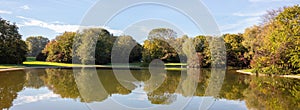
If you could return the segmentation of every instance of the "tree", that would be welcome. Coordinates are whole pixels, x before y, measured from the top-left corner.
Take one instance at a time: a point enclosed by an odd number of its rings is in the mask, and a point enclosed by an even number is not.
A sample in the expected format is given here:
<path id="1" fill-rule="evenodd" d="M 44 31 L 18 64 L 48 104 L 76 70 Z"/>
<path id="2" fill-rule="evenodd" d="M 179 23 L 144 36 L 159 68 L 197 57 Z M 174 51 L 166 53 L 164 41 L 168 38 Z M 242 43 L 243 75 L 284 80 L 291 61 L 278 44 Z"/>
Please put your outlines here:
<path id="1" fill-rule="evenodd" d="M 46 45 L 49 41 L 49 39 L 41 36 L 30 36 L 32 37 L 28 37 L 26 40 L 26 43 L 28 47 L 28 51 L 27 55 L 31 57 L 35 57 L 44 49 Z"/>
<path id="2" fill-rule="evenodd" d="M 209 43 L 207 39 L 209 38 L 209 36 L 205 36 L 199 35 L 201 36 L 196 36 L 193 40 L 197 54 L 199 58 L 199 62 L 201 67 L 210 67 L 211 65 L 211 53 L 209 47 Z"/>
<path id="3" fill-rule="evenodd" d="M 227 64 L 228 66 L 239 67 L 245 67 L 249 66 L 250 61 L 244 57 L 244 54 L 248 52 L 247 48 L 245 48 L 242 44 L 242 43 L 244 39 L 242 34 L 225 34 L 223 36 L 225 43 L 227 54 Z"/>
<path id="4" fill-rule="evenodd" d="M 76 33 L 74 32 L 66 32 L 61 35 L 57 36 L 55 39 L 48 43 L 43 51 L 43 52 L 47 57 L 46 61 L 53 62 L 61 62 L 68 63 L 72 62 L 72 52 L 73 42 L 76 35 Z"/>
<path id="5" fill-rule="evenodd" d="M 14 24 L 10 24 L 9 21 L 3 20 L 5 19 L 0 18 L 0 59 L 1 57 L 0 62 L 2 64 L 22 64 L 22 62 L 26 60 L 27 47 L 25 42 L 21 39 L 21 36 L 18 31 L 18 27 Z"/>
<path id="6" fill-rule="evenodd" d="M 126 63 L 131 62 L 129 63 L 136 62 L 140 62 L 142 57 L 142 46 L 138 43 L 130 36 L 123 35 L 125 36 L 119 36 L 115 42 L 113 49 L 112 57 L 113 59 L 111 60 L 115 62 L 113 63 Z M 127 57 L 128 58 L 129 61 L 126 61 Z"/>
<path id="7" fill-rule="evenodd" d="M 259 41 L 261 40 L 263 36 L 260 35 L 262 28 L 259 26 L 254 25 L 254 26 L 247 28 L 246 27 L 244 34 L 243 32 L 243 37 L 244 39 L 242 43 L 245 48 L 247 48 L 248 52 L 244 53 L 244 57 L 248 59 L 252 59 L 256 50 L 259 49 L 257 48 L 263 44 Z"/>
<path id="8" fill-rule="evenodd" d="M 263 36 L 260 41 L 264 45 L 260 45 L 255 52 L 251 66 L 254 68 L 256 72 L 272 74 L 295 74 L 300 72 L 300 52 L 299 54 L 300 48 L 300 19 L 299 15 L 300 13 L 300 9 L 299 5 L 289 7 L 285 7 L 282 12 L 277 14 L 271 13 L 268 14 L 277 15 L 263 25 L 262 24 L 262 29 L 259 36 Z"/>
<path id="9" fill-rule="evenodd" d="M 153 60 L 156 59 L 160 59 L 164 61 L 165 62 L 179 62 L 179 59 L 178 54 L 174 48 L 174 47 L 171 46 L 177 45 L 176 42 L 177 33 L 171 29 L 165 28 L 158 28 L 150 31 L 148 36 L 148 40 L 145 40 L 144 42 L 143 49 L 144 47 L 143 54 L 143 60 L 145 63 L 149 63 Z"/>
<path id="10" fill-rule="evenodd" d="M 76 54 L 83 65 L 84 64 L 93 64 L 94 61 L 96 65 L 97 64 L 107 64 L 111 62 L 111 54 L 113 46 L 114 40 L 115 42 L 116 37 L 109 33 L 110 32 L 106 30 L 101 28 L 89 28 L 91 29 L 86 29 L 79 33 L 78 36 L 79 37 L 77 41 L 75 42 L 79 42 L 79 44 L 76 48 Z"/>

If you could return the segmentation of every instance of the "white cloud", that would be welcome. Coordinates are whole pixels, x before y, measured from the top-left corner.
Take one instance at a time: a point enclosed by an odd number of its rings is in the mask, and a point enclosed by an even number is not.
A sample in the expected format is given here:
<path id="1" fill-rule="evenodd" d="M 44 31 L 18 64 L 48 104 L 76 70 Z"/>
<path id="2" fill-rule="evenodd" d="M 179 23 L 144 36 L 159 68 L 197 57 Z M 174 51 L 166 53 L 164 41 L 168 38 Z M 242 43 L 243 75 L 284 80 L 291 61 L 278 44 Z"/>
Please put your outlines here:
<path id="1" fill-rule="evenodd" d="M 31 8 L 27 5 L 24 5 L 19 8 L 26 10 L 29 10 Z"/>
<path id="2" fill-rule="evenodd" d="M 242 12 L 233 13 L 234 16 L 247 17 L 254 17 L 261 16 L 267 13 L 265 12 L 267 11 L 261 11 L 261 12 L 247 13 L 240 13 Z"/>
<path id="3" fill-rule="evenodd" d="M 0 14 L 12 14 L 12 12 L 11 11 L 1 10 L 0 9 Z"/>
<path id="4" fill-rule="evenodd" d="M 115 35 L 119 35 L 123 33 L 123 31 L 119 30 L 115 30 L 108 27 L 98 26 L 83 26 L 77 25 L 63 24 L 59 24 L 62 22 L 55 21 L 54 23 L 52 22 L 53 23 L 48 23 L 43 21 L 31 18 L 29 18 L 21 16 L 17 16 L 17 18 L 20 18 L 24 20 L 24 22 L 19 26 L 35 26 L 49 29 L 55 31 L 57 33 L 62 33 L 66 31 L 71 32 L 75 32 L 80 29 L 83 30 L 81 29 L 94 28 L 103 28 L 108 30 L 109 32 L 114 34 Z"/>
<path id="5" fill-rule="evenodd" d="M 55 94 L 52 92 L 46 92 L 48 93 L 44 93 L 32 95 L 23 94 L 25 95 L 19 95 L 17 99 L 14 100 L 14 105 L 21 105 L 29 103 L 32 103 L 44 100 L 47 100 L 60 98 L 60 96 L 56 94 Z"/>
<path id="6" fill-rule="evenodd" d="M 244 19 L 235 23 L 223 25 L 224 26 L 220 26 L 220 28 L 223 34 L 224 33 L 240 33 L 244 31 L 244 29 L 248 27 L 259 23 L 261 18 L 259 17 L 249 17 L 251 18 Z"/>

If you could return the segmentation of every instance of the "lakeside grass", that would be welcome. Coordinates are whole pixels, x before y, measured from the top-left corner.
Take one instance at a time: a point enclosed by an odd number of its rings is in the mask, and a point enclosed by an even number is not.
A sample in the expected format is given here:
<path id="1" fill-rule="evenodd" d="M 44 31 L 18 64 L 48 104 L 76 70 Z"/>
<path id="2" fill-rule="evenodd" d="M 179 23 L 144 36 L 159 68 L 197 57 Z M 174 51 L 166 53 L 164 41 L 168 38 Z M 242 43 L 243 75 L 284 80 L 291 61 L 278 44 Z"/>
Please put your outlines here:
<path id="1" fill-rule="evenodd" d="M 19 65 L 9 64 L 0 64 L 0 69 L 6 69 L 17 68 L 34 67 L 69 67 L 84 66 L 101 67 L 112 67 L 112 64 L 102 65 L 86 65 L 78 64 L 64 63 L 50 62 L 40 61 L 36 61 L 36 58 L 34 57 L 28 57 L 27 56 L 26 61 Z M 165 66 L 166 66 L 166 70 L 182 70 L 184 69 L 179 66 L 185 66 L 188 64 L 184 63 L 166 63 Z M 130 67 L 141 67 L 142 63 L 138 62 L 134 63 L 130 63 L 129 66 Z M 115 64 L 115 66 L 120 67 L 127 67 L 127 65 L 125 64 Z"/>
<path id="2" fill-rule="evenodd" d="M 243 69 L 239 71 L 248 72 L 253 72 L 253 69 Z"/>
<path id="3" fill-rule="evenodd" d="M 37 61 L 26 61 L 22 63 L 24 64 L 23 65 L 26 67 L 30 67 L 43 66 L 51 66 L 66 67 L 81 66 L 83 65 L 80 64 L 75 64 L 63 63 L 51 62 Z"/>

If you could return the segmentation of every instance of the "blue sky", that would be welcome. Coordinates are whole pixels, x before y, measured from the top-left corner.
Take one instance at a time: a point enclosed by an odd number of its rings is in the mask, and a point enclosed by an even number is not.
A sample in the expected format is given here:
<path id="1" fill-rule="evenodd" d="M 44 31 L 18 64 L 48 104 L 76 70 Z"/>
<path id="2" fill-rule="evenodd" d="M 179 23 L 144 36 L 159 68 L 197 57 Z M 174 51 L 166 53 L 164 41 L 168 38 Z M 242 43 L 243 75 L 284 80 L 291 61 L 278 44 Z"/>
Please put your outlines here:
<path id="1" fill-rule="evenodd" d="M 0 17 L 15 23 L 20 27 L 19 31 L 23 35 L 23 39 L 29 36 L 34 36 L 41 35 L 52 39 L 56 36 L 65 31 L 76 31 L 81 24 L 82 26 L 82 21 L 87 13 L 96 2 L 111 4 L 99 11 L 96 16 L 101 16 L 107 10 L 123 3 L 121 2 L 115 3 L 110 0 L 42 0 L 0 0 Z M 116 16 L 105 26 L 102 24 L 93 24 L 85 25 L 92 27 L 99 26 L 107 29 L 116 35 L 125 34 L 129 34 L 138 39 L 138 41 L 143 40 L 147 35 L 147 31 L 151 30 L 151 28 L 160 27 L 175 27 L 178 31 L 179 35 L 184 34 L 191 36 L 202 34 L 201 31 L 197 30 L 193 24 L 177 12 L 169 8 L 153 5 L 144 5 L 138 6 L 126 10 Z M 200 0 L 209 10 L 218 25 L 221 32 L 224 33 L 234 33 L 243 32 L 245 28 L 259 23 L 262 15 L 266 13 L 267 10 L 276 9 L 280 7 L 300 4 L 300 0 Z M 151 18 L 150 20 L 145 18 Z M 141 30 L 139 31 L 133 31 L 135 30 Z M 185 2 L 189 1 L 182 1 Z"/>

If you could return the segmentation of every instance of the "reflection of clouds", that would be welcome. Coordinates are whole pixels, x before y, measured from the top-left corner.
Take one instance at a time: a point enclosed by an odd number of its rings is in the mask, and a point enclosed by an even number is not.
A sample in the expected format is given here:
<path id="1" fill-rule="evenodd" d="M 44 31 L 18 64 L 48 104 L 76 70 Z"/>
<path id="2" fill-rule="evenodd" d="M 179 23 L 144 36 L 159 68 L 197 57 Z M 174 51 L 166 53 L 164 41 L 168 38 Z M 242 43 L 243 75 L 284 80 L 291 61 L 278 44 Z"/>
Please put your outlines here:
<path id="1" fill-rule="evenodd" d="M 147 93 L 144 91 L 144 83 L 142 82 L 132 82 L 137 88 L 136 87 L 133 91 L 132 89 L 132 94 L 134 94 L 134 97 L 130 97 L 129 100 L 134 100 L 143 101 L 147 101 L 148 99 Z"/>
<path id="2" fill-rule="evenodd" d="M 128 99 L 130 100 L 134 100 L 143 101 L 147 101 L 148 99 L 148 97 L 146 93 L 141 93 L 143 94 L 140 93 L 135 94 L 135 97 L 131 98 Z"/>
<path id="3" fill-rule="evenodd" d="M 29 88 L 27 88 L 20 93 L 19 94 L 17 98 L 18 99 L 15 99 L 13 103 L 15 104 L 13 105 L 22 105 L 24 104 L 38 102 L 44 100 L 48 100 L 60 98 L 60 96 L 56 94 L 55 95 L 52 91 L 46 90 L 48 91 L 41 90 L 41 92 L 39 93 L 33 94 L 32 91 L 37 91 Z"/>

